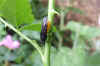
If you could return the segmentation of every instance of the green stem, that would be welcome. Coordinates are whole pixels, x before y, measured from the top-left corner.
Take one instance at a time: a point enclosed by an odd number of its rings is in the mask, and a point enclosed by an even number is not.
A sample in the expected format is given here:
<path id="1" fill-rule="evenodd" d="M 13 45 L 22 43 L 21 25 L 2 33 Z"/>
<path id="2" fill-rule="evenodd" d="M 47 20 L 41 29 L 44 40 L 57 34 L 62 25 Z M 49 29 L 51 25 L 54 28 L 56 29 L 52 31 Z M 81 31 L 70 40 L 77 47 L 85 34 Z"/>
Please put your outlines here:
<path id="1" fill-rule="evenodd" d="M 72 45 L 74 45 L 73 48 L 74 49 L 76 49 L 78 45 L 79 37 L 80 25 L 75 34 L 74 44 Z"/>
<path id="2" fill-rule="evenodd" d="M 49 40 L 48 40 L 46 44 L 45 45 L 45 51 L 44 58 L 45 58 L 43 62 L 44 66 L 50 66 L 50 51 L 51 47 L 50 40 Z M 48 20 L 51 24 L 52 25 L 53 21 L 53 19 L 55 11 L 54 10 L 55 0 L 49 0 L 48 11 Z M 48 33 L 48 39 L 51 39 L 49 38 L 51 38 L 49 34 L 51 33 Z M 52 27 L 52 26 L 51 26 L 51 27 Z"/>
<path id="3" fill-rule="evenodd" d="M 65 16 L 63 11 L 61 11 L 61 17 L 60 24 L 59 28 L 60 26 L 60 31 L 62 31 L 64 27 L 64 18 Z"/>
<path id="4" fill-rule="evenodd" d="M 48 21 L 53 22 L 54 10 L 55 0 L 49 0 L 48 11 Z"/>
<path id="5" fill-rule="evenodd" d="M 45 58 L 44 62 L 44 66 L 50 66 L 50 52 L 51 44 L 50 43 L 46 43 L 45 46 L 45 52 L 44 56 Z"/>
<path id="6" fill-rule="evenodd" d="M 33 41 L 23 34 L 15 28 L 10 24 L 9 24 L 1 18 L 0 17 L 0 22 L 4 23 L 4 24 L 14 31 L 19 35 L 26 40 L 35 47 L 40 54 L 42 58 L 43 61 L 44 57 L 40 47 L 39 46 L 34 39 Z"/>

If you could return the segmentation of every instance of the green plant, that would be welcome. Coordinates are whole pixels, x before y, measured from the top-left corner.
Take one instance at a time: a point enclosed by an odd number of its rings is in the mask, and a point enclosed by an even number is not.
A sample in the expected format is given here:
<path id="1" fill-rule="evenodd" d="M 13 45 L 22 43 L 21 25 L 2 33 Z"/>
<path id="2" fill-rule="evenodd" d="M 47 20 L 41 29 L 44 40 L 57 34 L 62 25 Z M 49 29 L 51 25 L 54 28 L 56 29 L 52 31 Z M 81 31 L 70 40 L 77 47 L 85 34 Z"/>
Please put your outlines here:
<path id="1" fill-rule="evenodd" d="M 77 21 L 68 21 L 68 23 L 66 26 L 64 23 L 64 19 L 66 15 L 69 11 L 72 11 L 76 13 L 82 14 L 84 13 L 80 10 L 71 6 L 72 7 L 67 7 L 66 10 L 61 10 L 61 11 L 59 14 L 56 10 L 55 12 L 55 0 L 49 0 L 48 13 L 48 20 L 51 24 L 51 27 L 48 33 L 48 37 L 46 41 L 45 46 L 40 46 L 40 44 L 41 43 L 37 42 L 40 41 L 38 32 L 39 33 L 41 30 L 41 24 L 39 18 L 44 16 L 46 16 L 41 14 L 39 17 L 37 14 L 37 9 L 33 10 L 33 14 L 32 13 L 31 5 L 30 6 L 29 0 L 24 0 L 22 1 L 18 0 L 12 1 L 14 0 L 0 0 L 0 37 L 0 41 L 2 40 L 7 33 L 4 28 L 7 27 L 12 30 L 16 32 L 17 34 L 14 35 L 13 38 L 18 39 L 22 42 L 21 47 L 13 51 L 9 51 L 7 48 L 1 47 L 0 48 L 1 52 L 0 50 L 0 66 L 1 66 L 5 65 L 3 63 L 5 60 L 6 62 L 10 61 L 14 61 L 15 64 L 12 63 L 12 65 L 25 66 L 76 66 L 92 66 L 90 65 L 96 66 L 100 64 L 100 62 L 95 62 L 99 57 L 99 55 L 100 53 L 94 53 L 90 55 L 89 54 L 89 50 L 91 47 L 87 45 L 88 43 L 86 42 L 89 42 L 89 44 L 92 45 L 90 42 L 92 42 L 91 39 L 97 37 L 100 33 L 100 32 L 99 28 L 87 26 L 76 22 Z M 59 15 L 61 20 L 60 22 L 59 29 L 56 30 L 55 26 L 53 25 L 54 21 L 53 22 L 54 15 L 55 14 Z M 53 36 L 52 37 L 52 32 L 55 32 L 58 40 L 57 44 L 57 48 L 54 48 L 56 47 L 51 45 L 51 44 Z M 63 40 L 69 41 L 70 38 L 72 41 L 72 48 L 66 47 L 68 46 L 63 46 Z M 69 36 L 71 37 L 65 37 L 67 38 L 63 39 L 64 31 L 68 31 L 67 30 L 71 31 L 70 35 Z M 37 39 L 38 41 L 35 40 L 34 39 L 34 35 L 38 35 L 38 37 Z M 33 9 L 36 5 L 33 1 L 30 3 L 33 5 Z M 36 34 L 33 32 L 37 31 L 37 33 Z M 37 0 L 33 0 L 36 2 L 37 2 Z M 37 51 L 35 50 L 34 49 L 34 48 L 38 50 Z M 36 19 L 37 17 L 38 19 Z M 56 40 L 55 38 L 54 40 Z"/>
<path id="2" fill-rule="evenodd" d="M 25 0 L 21 2 L 21 1 L 16 0 L 16 2 L 11 0 L 10 1 L 6 1 L 6 5 L 4 6 L 2 6 L 1 11 L 3 15 L 3 17 L 7 19 L 8 22 L 4 21 L 1 17 L 0 20 L 0 22 L 4 23 L 4 24 L 14 31 L 19 35 L 26 40 L 36 48 L 40 54 L 43 62 L 44 66 L 50 66 L 50 42 L 47 42 L 45 45 L 45 49 L 44 54 L 42 51 L 40 47 L 36 42 L 37 41 L 33 40 L 30 39 L 19 31 L 18 28 L 19 26 L 23 24 L 29 24 L 30 21 L 32 23 L 33 18 L 31 14 L 30 13 L 31 11 L 29 3 L 28 5 L 28 0 Z M 54 12 L 53 13 L 54 9 L 53 10 L 54 6 L 54 0 L 49 0 L 49 4 L 48 15 L 48 21 L 52 22 L 53 18 Z M 8 8 L 10 7 L 11 8 L 7 10 L 9 11 L 6 11 L 7 9 Z M 20 12 L 23 10 L 25 12 Z M 24 8 L 22 7 L 27 6 Z M 17 28 L 15 28 L 16 26 Z M 12 3 L 14 4 L 11 4 Z M 23 3 L 25 4 L 22 4 Z M 26 9 L 28 10 L 25 10 Z"/>

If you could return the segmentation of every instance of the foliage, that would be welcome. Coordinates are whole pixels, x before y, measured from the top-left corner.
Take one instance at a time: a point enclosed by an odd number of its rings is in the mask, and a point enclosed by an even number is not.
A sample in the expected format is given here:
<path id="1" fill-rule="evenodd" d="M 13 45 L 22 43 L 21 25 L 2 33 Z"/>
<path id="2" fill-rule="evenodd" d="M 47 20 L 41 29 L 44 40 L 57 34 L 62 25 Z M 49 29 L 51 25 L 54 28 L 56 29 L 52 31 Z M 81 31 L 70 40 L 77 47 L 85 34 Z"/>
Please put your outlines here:
<path id="1" fill-rule="evenodd" d="M 53 25 L 52 28 L 52 32 L 59 35 L 60 37 L 57 36 L 57 35 L 50 37 L 51 39 L 55 39 L 50 43 L 53 44 L 54 41 L 56 44 L 52 45 L 50 54 L 51 54 L 50 59 L 51 63 L 51 66 L 87 66 L 100 66 L 100 51 L 98 52 L 96 51 L 92 53 L 91 54 L 89 50 L 92 48 L 88 45 L 87 41 L 88 43 L 91 39 L 95 38 L 100 35 L 100 29 L 96 27 L 92 27 L 85 25 L 78 23 L 80 22 L 72 21 L 68 21 L 68 24 L 66 25 L 63 24 L 63 25 L 59 27 L 61 29 L 57 29 L 56 26 Z M 39 44 L 42 49 L 41 51 L 45 50 L 44 49 L 44 45 L 41 45 L 40 42 L 40 35 L 42 18 L 47 15 L 47 7 L 45 7 L 41 4 L 40 0 L 0 0 L 0 16 L 4 18 L 4 20 L 11 24 L 12 26 L 16 27 L 17 30 L 21 31 L 23 35 L 25 35 L 32 40 L 34 40 L 38 43 L 33 42 L 33 44 Z M 4 66 L 6 64 L 5 61 L 8 61 L 9 64 L 10 62 L 12 66 L 43 66 L 43 62 L 41 59 L 41 55 L 35 50 L 33 46 L 21 37 L 19 37 L 16 33 L 13 35 L 13 39 L 19 39 L 21 43 L 21 44 L 20 48 L 14 50 L 10 50 L 7 48 L 2 46 L 2 48 L 0 45 L 0 66 Z M 0 41 L 2 41 L 4 37 L 8 34 L 7 30 L 5 30 L 6 26 L 0 22 Z M 67 7 L 64 11 L 64 13 L 63 15 L 65 19 L 65 12 L 67 13 L 70 11 L 74 11 L 72 12 L 78 13 L 82 15 L 84 12 L 83 13 L 80 9 L 71 7 Z M 71 39 L 72 41 L 72 48 L 70 48 L 67 46 L 63 46 L 63 40 L 65 40 L 67 39 Z M 63 39 L 64 31 L 68 31 L 67 30 L 71 31 L 70 36 L 65 39 Z M 60 14 L 62 22 L 61 20 L 62 23 L 64 20 Z M 93 45 L 92 41 L 91 40 L 91 45 Z M 57 38 L 58 39 L 53 38 L 56 36 Z M 55 41 L 58 41 L 57 44 Z M 61 45 L 58 44 L 62 43 L 61 44 Z M 62 14 L 62 9 L 61 12 Z M 70 40 L 67 40 L 68 41 Z"/>
<path id="2" fill-rule="evenodd" d="M 4 38 L 2 37 L 7 34 L 6 33 L 4 30 L 4 25 L 2 24 L 0 24 L 0 38 Z"/>
<path id="3" fill-rule="evenodd" d="M 73 32 L 77 32 L 79 28 L 79 32 L 80 36 L 85 37 L 83 38 L 89 39 L 97 37 L 100 33 L 100 29 L 99 28 L 86 26 L 83 25 L 73 21 L 69 21 L 71 22 L 66 26 L 67 28 L 68 29 L 72 31 Z M 87 36 L 87 34 L 88 34 L 88 35 Z"/>
<path id="4" fill-rule="evenodd" d="M 0 9 L 0 11 L 5 19 L 11 24 L 12 24 L 18 27 L 19 25 L 24 24 L 31 24 L 34 18 L 32 14 L 31 7 L 30 8 L 29 0 L 22 0 L 24 1 L 16 0 L 6 0 L 5 5 L 1 7 L 3 8 Z M 4 0 L 0 0 L 2 1 Z"/>
<path id="5" fill-rule="evenodd" d="M 80 30 L 79 34 L 80 36 L 83 35 L 83 37 L 80 37 L 77 39 L 76 40 L 74 36 L 74 39 L 73 43 L 75 44 L 74 41 L 78 40 L 77 41 L 77 45 L 75 46 L 76 47 L 71 49 L 67 47 L 62 47 L 58 49 L 60 50 L 57 50 L 54 48 L 51 49 L 51 65 L 54 66 L 76 66 L 74 65 L 79 66 L 86 66 L 84 65 L 89 66 L 95 66 L 93 65 L 99 66 L 100 64 L 99 60 L 98 63 L 96 58 L 100 58 L 99 56 L 100 52 L 98 53 L 94 53 L 91 55 L 89 54 L 89 50 L 86 50 L 87 46 L 86 47 L 86 42 L 81 38 L 88 37 L 90 40 L 90 36 L 91 38 L 96 37 L 94 33 L 94 36 L 91 35 L 87 36 L 87 33 L 88 35 L 87 31 L 85 32 L 84 33 L 84 35 L 80 33 L 82 32 L 80 31 L 84 31 L 83 30 Z M 77 29 L 78 29 L 80 29 L 76 27 L 78 27 L 81 26 L 79 27 L 83 27 L 84 30 L 87 30 L 86 26 L 82 25 L 78 23 L 72 22 L 71 22 L 67 25 L 67 29 L 71 30 L 71 31 L 75 33 L 72 35 L 75 35 L 76 32 L 77 34 Z M 97 30 L 92 31 L 95 33 L 95 31 L 97 32 L 96 35 L 99 35 L 100 31 L 99 33 L 99 29 L 95 29 Z M 88 31 L 89 32 L 91 32 L 92 28 L 91 28 L 88 26 L 88 28 L 89 28 L 91 29 L 89 30 Z M 38 58 L 36 58 L 38 54 L 38 52 L 37 55 L 34 55 L 36 59 Z M 34 58 L 35 65 L 37 63 Z M 77 24 L 79 26 L 75 27 Z M 40 60 L 39 58 L 38 61 L 40 61 Z M 76 31 L 75 28 L 77 28 Z M 38 65 L 41 66 L 43 65 Z M 38 62 L 40 63 L 42 62 Z"/>

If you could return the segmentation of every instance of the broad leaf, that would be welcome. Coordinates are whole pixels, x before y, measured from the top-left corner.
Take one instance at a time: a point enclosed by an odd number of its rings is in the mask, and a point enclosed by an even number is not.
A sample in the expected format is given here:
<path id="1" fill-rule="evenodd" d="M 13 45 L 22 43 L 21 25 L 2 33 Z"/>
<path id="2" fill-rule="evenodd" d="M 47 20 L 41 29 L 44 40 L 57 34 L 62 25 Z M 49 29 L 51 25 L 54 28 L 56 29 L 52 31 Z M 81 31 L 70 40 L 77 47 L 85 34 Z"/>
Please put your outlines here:
<path id="1" fill-rule="evenodd" d="M 30 30 L 23 30 L 22 33 L 30 38 L 34 40 L 35 39 L 36 40 L 40 40 L 40 32 L 38 32 Z"/>
<path id="2" fill-rule="evenodd" d="M 30 6 L 29 0 L 7 0 L 5 4 L 1 9 L 0 11 L 3 15 L 3 16 L 7 21 L 15 26 L 17 26 L 17 27 L 22 24 L 27 24 L 32 23 L 33 19 L 33 17 Z"/>
<path id="3" fill-rule="evenodd" d="M 81 37 L 82 36 L 88 39 L 94 38 L 100 35 L 100 29 L 95 27 L 92 27 L 84 25 L 81 24 L 73 21 L 70 21 L 66 27 L 68 29 L 72 31 L 73 32 L 77 32 L 79 29 L 79 33 Z"/>
<path id="4" fill-rule="evenodd" d="M 41 24 L 32 24 L 24 26 L 19 29 L 19 30 L 23 31 L 21 30 L 30 30 L 34 31 L 41 32 Z M 56 32 L 56 27 L 55 26 L 51 26 L 53 27 L 52 30 L 54 32 Z"/>
<path id="5" fill-rule="evenodd" d="M 3 5 L 4 6 L 6 1 L 8 0 L 0 0 L 0 7 L 1 9 Z"/>
<path id="6" fill-rule="evenodd" d="M 21 32 L 23 30 L 31 30 L 40 32 L 41 30 L 41 24 L 30 24 L 32 25 L 27 25 L 22 27 L 21 29 L 20 27 Z"/>
<path id="7" fill-rule="evenodd" d="M 79 66 L 84 66 L 84 65 L 86 61 L 86 53 L 85 53 L 83 48 L 78 47 L 74 50 L 71 49 L 66 47 L 61 47 L 58 51 L 54 48 L 51 48 L 51 66 L 76 66 L 74 65 Z M 41 59 L 39 54 L 35 52 L 35 53 L 32 54 L 31 59 L 32 57 L 33 66 L 43 66 L 42 63 Z M 62 55 L 63 55 L 63 56 L 62 57 Z"/>
<path id="8" fill-rule="evenodd" d="M 100 52 L 96 52 L 94 53 L 90 56 L 87 58 L 87 64 L 84 66 L 100 66 Z"/>

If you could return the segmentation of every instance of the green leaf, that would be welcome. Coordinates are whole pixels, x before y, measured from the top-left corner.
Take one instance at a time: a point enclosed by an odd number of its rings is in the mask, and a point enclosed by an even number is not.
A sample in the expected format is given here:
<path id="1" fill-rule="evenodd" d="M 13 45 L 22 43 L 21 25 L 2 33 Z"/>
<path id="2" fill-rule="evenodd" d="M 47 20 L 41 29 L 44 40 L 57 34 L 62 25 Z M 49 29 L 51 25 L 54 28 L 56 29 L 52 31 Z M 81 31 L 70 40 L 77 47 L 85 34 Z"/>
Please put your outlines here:
<path id="1" fill-rule="evenodd" d="M 81 30 L 79 32 L 80 36 L 84 37 L 88 39 L 94 38 L 100 35 L 100 29 L 95 27 L 92 27 L 80 24 L 80 23 L 74 21 L 70 21 L 66 27 L 68 29 L 72 31 L 73 32 L 77 32 L 79 28 Z"/>
<path id="2" fill-rule="evenodd" d="M 32 39 L 39 40 L 40 40 L 40 32 L 38 32 L 30 30 L 23 30 L 22 33 Z"/>
<path id="3" fill-rule="evenodd" d="M 81 44 L 80 46 L 78 46 L 77 48 L 75 48 L 75 50 L 66 47 L 61 47 L 58 53 L 56 53 L 56 55 L 55 55 L 55 63 L 54 66 L 84 66 L 86 60 L 86 52 L 84 51 L 84 49 L 83 49 L 84 47 L 82 48 Z M 81 47 L 81 48 L 80 48 Z"/>
<path id="4" fill-rule="evenodd" d="M 100 66 L 100 52 L 96 52 L 94 53 L 90 56 L 87 58 L 87 64 L 84 66 Z"/>
<path id="5" fill-rule="evenodd" d="M 87 57 L 86 53 L 83 48 L 85 47 L 82 48 L 82 45 L 80 49 L 80 46 L 78 46 L 75 50 L 69 49 L 71 48 L 63 47 L 59 48 L 59 50 L 56 50 L 56 49 L 52 47 L 51 50 L 51 66 L 76 66 L 74 65 L 79 66 L 84 66 L 84 65 L 86 61 L 86 55 Z M 40 63 L 42 63 L 40 56 L 36 51 L 35 54 L 34 52 L 30 58 L 32 63 L 33 61 L 33 66 L 44 66 Z"/>
<path id="6" fill-rule="evenodd" d="M 30 57 L 30 61 L 32 62 L 33 66 L 43 66 L 43 64 L 41 58 L 41 57 L 37 51 L 34 51 Z"/>
<path id="7" fill-rule="evenodd" d="M 0 0 L 0 7 L 1 9 L 3 5 L 4 6 L 6 1 L 8 0 Z"/>
<path id="8" fill-rule="evenodd" d="M 1 9 L 0 11 L 3 15 L 3 16 L 7 21 L 15 26 L 17 26 L 17 27 L 22 24 L 29 24 L 30 23 L 31 24 L 33 20 L 33 17 L 32 12 L 30 6 L 29 0 L 7 0 L 5 4 Z"/>
<path id="9" fill-rule="evenodd" d="M 12 61 L 16 61 L 15 62 L 20 64 L 20 63 L 24 62 L 22 61 L 28 58 L 26 57 L 30 57 L 28 56 L 32 53 L 33 49 L 32 50 L 33 47 L 31 45 L 23 43 L 25 44 L 19 47 L 21 48 L 19 48 L 13 51 L 13 56 L 17 57 Z"/>
<path id="10" fill-rule="evenodd" d="M 27 25 L 22 27 L 21 29 L 20 27 L 21 32 L 23 30 L 31 30 L 40 32 L 41 30 L 41 24 L 30 24 L 32 25 Z"/>
<path id="11" fill-rule="evenodd" d="M 53 26 L 53 32 L 56 32 L 57 30 L 55 26 Z"/>
<path id="12" fill-rule="evenodd" d="M 71 65 L 72 63 L 72 54 L 70 48 L 63 47 L 62 46 L 58 52 L 57 50 L 57 52 L 53 58 L 52 61 L 54 60 L 54 61 L 53 64 L 54 62 L 53 66 L 73 66 Z M 63 55 L 63 56 L 62 57 L 62 55 Z"/>
<path id="13" fill-rule="evenodd" d="M 12 64 L 12 66 L 26 66 L 23 64 Z"/>
<path id="14" fill-rule="evenodd" d="M 23 28 L 18 29 L 22 31 L 23 30 L 31 30 L 41 32 L 41 24 L 30 24 L 32 25 L 28 25 L 21 27 Z M 57 27 L 53 26 L 52 31 L 55 32 L 56 32 L 56 28 Z"/>
<path id="15" fill-rule="evenodd" d="M 6 36 L 6 31 L 4 31 L 4 27 L 6 27 L 2 24 L 0 24 L 0 40 L 2 40 L 1 37 L 2 39 L 5 34 Z"/>

